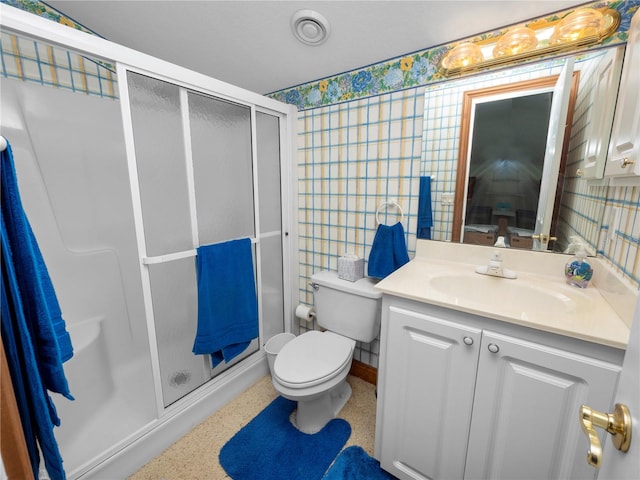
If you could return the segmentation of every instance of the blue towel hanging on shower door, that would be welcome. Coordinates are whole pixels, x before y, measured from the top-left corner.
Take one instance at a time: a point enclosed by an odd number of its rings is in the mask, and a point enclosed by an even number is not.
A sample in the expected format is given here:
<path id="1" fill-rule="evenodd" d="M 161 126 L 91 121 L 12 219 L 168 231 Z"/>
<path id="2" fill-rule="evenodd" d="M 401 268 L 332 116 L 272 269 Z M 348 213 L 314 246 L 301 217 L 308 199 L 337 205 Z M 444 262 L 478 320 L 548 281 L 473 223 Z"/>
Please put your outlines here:
<path id="1" fill-rule="evenodd" d="M 7 145 L 1 156 L 0 176 L 1 202 L 0 234 L 2 251 L 1 306 L 2 339 L 13 384 L 34 476 L 38 478 L 40 458 L 39 446 L 48 473 L 52 480 L 64 479 L 65 475 L 59 450 L 53 432 L 53 426 L 61 424 L 47 390 L 51 390 L 72 399 L 62 365 L 74 353 L 50 278 L 36 240 L 22 206 L 13 160 L 11 146 Z"/>
<path id="2" fill-rule="evenodd" d="M 194 354 L 210 354 L 213 368 L 223 361 L 228 362 L 243 352 L 254 338 L 258 337 L 258 313 L 251 240 L 249 238 L 198 247 L 196 261 L 198 289 L 198 327 L 193 349 Z"/>

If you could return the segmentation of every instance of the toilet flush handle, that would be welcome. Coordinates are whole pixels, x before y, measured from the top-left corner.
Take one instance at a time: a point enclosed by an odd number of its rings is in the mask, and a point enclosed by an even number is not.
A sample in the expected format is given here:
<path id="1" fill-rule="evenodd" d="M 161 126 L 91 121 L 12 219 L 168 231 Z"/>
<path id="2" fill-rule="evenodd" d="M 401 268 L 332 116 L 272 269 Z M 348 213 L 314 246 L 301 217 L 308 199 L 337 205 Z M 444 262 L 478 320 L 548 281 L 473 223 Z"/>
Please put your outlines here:
<path id="1" fill-rule="evenodd" d="M 320 285 L 316 283 L 310 281 L 309 284 L 310 288 L 311 286 L 313 290 L 316 291 L 319 289 Z"/>

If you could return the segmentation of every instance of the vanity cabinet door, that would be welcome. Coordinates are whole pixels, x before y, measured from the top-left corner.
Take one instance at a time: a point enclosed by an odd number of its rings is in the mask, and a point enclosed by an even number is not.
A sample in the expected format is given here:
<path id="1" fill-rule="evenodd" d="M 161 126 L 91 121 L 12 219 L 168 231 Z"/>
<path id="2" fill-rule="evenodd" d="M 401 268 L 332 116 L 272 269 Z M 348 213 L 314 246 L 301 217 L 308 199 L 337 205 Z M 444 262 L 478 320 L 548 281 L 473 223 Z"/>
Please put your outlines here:
<path id="1" fill-rule="evenodd" d="M 612 394 L 615 390 L 620 367 L 584 356 L 484 330 L 480 352 L 477 380 L 465 474 L 468 479 L 488 478 L 497 479 L 582 479 L 595 478 L 597 471 L 586 463 L 588 440 L 581 430 L 578 415 L 579 408 L 583 403 L 602 411 L 612 411 Z"/>
<path id="2" fill-rule="evenodd" d="M 633 15 L 630 27 L 624 60 L 620 86 L 617 102 L 607 164 L 605 171 L 606 176 L 620 176 L 624 177 L 640 175 L 640 96 L 638 92 L 640 92 L 640 10 Z"/>
<path id="3" fill-rule="evenodd" d="M 380 404 L 382 409 L 377 418 L 382 422 L 379 448 L 381 467 L 401 479 L 460 479 L 463 475 L 473 398 L 481 330 L 465 326 L 391 305 L 383 317 L 383 332 L 387 332 L 380 372 Z"/>

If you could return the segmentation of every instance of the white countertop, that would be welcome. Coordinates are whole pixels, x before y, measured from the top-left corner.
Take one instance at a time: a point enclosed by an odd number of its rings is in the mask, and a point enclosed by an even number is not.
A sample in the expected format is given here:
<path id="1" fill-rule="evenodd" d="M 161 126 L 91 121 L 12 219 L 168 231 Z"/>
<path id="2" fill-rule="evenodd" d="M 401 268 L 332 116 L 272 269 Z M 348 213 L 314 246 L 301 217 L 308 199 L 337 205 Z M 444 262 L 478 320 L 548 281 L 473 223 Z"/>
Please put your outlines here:
<path id="1" fill-rule="evenodd" d="M 378 283 L 376 287 L 385 293 L 425 303 L 444 307 L 553 333 L 623 349 L 627 347 L 630 319 L 625 322 L 592 282 L 588 287 L 583 289 L 566 284 L 561 268 L 570 257 L 539 252 L 505 251 L 504 267 L 517 271 L 518 279 L 499 278 L 475 273 L 475 267 L 486 263 L 479 260 L 478 256 L 488 257 L 492 249 L 484 247 L 468 249 L 456 243 L 452 250 L 442 246 L 443 242 L 430 242 L 442 244 L 428 248 L 418 246 L 416 257 L 407 264 Z M 543 293 L 544 301 L 535 304 L 535 294 L 528 299 L 527 289 Z M 461 247 L 466 255 L 465 261 L 451 261 L 447 252 L 452 251 L 459 260 Z M 449 288 L 459 277 L 460 281 L 460 290 Z M 448 282 L 449 289 L 438 289 Z M 469 285 L 473 285 L 476 291 L 470 291 Z"/>

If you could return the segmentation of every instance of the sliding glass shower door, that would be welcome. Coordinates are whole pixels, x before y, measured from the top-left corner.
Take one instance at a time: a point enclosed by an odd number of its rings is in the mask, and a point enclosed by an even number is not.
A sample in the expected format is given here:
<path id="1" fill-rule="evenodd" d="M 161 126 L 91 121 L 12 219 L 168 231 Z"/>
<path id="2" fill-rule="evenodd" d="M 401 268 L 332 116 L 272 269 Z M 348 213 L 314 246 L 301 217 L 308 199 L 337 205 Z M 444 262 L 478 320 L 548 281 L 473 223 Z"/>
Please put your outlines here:
<path id="1" fill-rule="evenodd" d="M 263 112 L 256 112 L 257 163 L 259 194 L 258 210 L 261 234 L 260 239 L 260 287 L 262 322 L 262 334 L 263 344 L 274 335 L 284 331 L 284 325 L 285 309 L 283 291 L 284 280 L 283 235 L 282 228 L 283 220 L 282 215 L 281 170 L 280 121 L 279 117 Z"/>
<path id="2" fill-rule="evenodd" d="M 283 331 L 284 325 L 280 174 L 279 117 L 255 111 L 252 107 L 192 90 L 128 70 L 127 75 L 132 120 L 145 252 L 143 262 L 147 269 L 163 405 L 168 406 L 259 349 L 260 341 L 256 338 L 244 353 L 227 364 L 223 362 L 212 370 L 208 355 L 193 355 L 192 350 L 197 324 L 197 292 L 194 251 L 198 246 L 247 237 L 253 242 L 261 327 L 262 334 Z"/>

